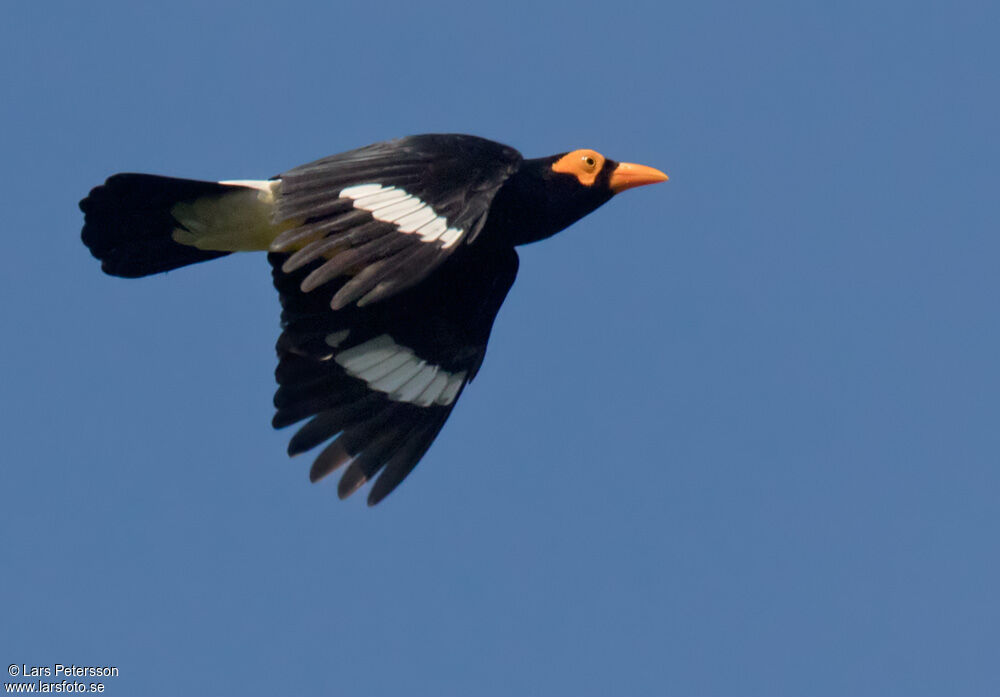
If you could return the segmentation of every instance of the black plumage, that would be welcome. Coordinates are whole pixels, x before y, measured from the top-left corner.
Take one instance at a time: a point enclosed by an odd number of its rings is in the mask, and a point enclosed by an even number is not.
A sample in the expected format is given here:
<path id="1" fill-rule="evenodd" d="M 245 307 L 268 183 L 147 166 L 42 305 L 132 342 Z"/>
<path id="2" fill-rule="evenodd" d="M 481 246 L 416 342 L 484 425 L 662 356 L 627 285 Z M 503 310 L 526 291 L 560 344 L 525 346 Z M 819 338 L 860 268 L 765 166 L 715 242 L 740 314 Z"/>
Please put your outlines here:
<path id="1" fill-rule="evenodd" d="M 368 502 L 375 505 L 406 477 L 434 441 L 463 391 L 481 368 L 493 322 L 517 274 L 518 258 L 513 246 L 547 238 L 604 203 L 620 190 L 667 179 L 652 168 L 614 162 L 586 149 L 539 159 L 524 159 L 512 148 L 470 135 L 425 135 L 384 142 L 325 158 L 263 181 L 201 182 L 131 174 L 115 175 L 80 203 L 85 215 L 83 240 L 108 274 L 133 277 L 163 271 L 237 251 L 266 248 L 282 306 L 273 426 L 280 428 L 300 424 L 287 449 L 291 456 L 327 444 L 313 462 L 309 478 L 315 481 L 346 464 L 337 492 L 343 498 L 374 478 Z"/>
<path id="2" fill-rule="evenodd" d="M 217 183 L 174 178 L 155 175 L 123 173 L 112 176 L 101 186 L 97 187 L 79 204 L 86 217 L 81 237 L 94 256 L 102 261 L 102 270 L 110 275 L 134 278 L 162 272 L 226 255 L 225 251 L 206 251 L 173 242 L 169 235 L 177 225 L 169 211 L 176 202 L 223 194 L 227 188 Z"/>

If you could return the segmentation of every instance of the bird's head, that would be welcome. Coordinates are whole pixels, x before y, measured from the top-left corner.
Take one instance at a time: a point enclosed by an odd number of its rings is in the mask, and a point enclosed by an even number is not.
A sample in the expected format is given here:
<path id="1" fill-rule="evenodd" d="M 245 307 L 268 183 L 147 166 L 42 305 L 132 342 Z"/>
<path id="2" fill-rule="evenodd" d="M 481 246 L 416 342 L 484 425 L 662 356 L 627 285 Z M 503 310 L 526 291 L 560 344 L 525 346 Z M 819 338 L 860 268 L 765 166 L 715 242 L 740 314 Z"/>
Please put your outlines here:
<path id="1" fill-rule="evenodd" d="M 620 163 L 609 159 L 594 150 L 582 149 L 548 158 L 551 162 L 550 168 L 553 174 L 553 179 L 595 193 L 602 193 L 607 198 L 629 188 L 666 181 L 668 176 L 655 168 L 631 163 Z"/>
<path id="2" fill-rule="evenodd" d="M 508 210 L 508 226 L 517 236 L 517 245 L 546 238 L 560 231 L 598 208 L 617 194 L 630 188 L 666 181 L 667 175 L 652 167 L 612 160 L 591 149 L 579 149 L 543 158 L 525 160 L 517 176 L 501 192 L 500 206 L 503 207 L 503 193 L 512 194 L 511 199 L 522 207 L 519 211 Z"/>

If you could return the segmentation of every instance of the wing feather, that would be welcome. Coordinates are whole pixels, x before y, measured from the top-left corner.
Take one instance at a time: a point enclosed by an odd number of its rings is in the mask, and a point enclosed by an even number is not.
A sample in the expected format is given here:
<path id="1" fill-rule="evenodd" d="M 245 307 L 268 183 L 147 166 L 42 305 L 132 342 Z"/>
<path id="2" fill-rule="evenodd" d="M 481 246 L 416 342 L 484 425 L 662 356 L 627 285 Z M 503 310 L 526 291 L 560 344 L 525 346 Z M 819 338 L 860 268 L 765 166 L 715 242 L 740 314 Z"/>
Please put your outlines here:
<path id="1" fill-rule="evenodd" d="M 328 298 L 335 310 L 356 302 L 361 305 L 383 301 L 425 279 L 466 241 L 473 239 L 484 223 L 496 192 L 521 164 L 521 155 L 507 146 L 473 136 L 430 134 L 383 142 L 309 163 L 280 175 L 280 194 L 276 200 L 275 223 L 288 228 L 273 241 L 270 251 L 290 254 L 283 269 L 288 274 L 320 258 L 325 261 L 302 280 L 302 290 L 309 293 L 344 276 L 351 277 Z"/>
<path id="2" fill-rule="evenodd" d="M 352 305 L 335 312 L 321 295 L 301 291 L 303 280 L 325 264 L 319 257 L 288 274 L 285 270 L 288 255 L 269 255 L 282 303 L 282 334 L 277 343 L 278 355 L 275 428 L 303 422 L 289 442 L 288 452 L 293 455 L 327 444 L 313 462 L 309 478 L 315 482 L 346 464 L 337 492 L 343 498 L 379 475 L 369 497 L 370 505 L 379 502 L 409 474 L 440 432 L 461 393 L 482 362 L 493 321 L 516 275 L 517 257 L 513 250 L 479 250 L 469 247 L 443 262 L 439 271 L 408 292 L 365 306 Z M 350 280 L 331 281 L 338 293 L 360 278 L 379 284 L 381 276 L 367 269 Z"/>

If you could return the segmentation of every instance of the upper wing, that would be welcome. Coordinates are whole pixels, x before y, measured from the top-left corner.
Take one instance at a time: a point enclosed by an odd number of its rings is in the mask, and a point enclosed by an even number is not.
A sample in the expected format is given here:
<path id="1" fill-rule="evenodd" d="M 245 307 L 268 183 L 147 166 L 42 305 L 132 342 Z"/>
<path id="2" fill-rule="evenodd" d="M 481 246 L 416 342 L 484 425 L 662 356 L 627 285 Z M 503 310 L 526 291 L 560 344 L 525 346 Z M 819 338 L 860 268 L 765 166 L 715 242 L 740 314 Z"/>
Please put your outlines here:
<path id="1" fill-rule="evenodd" d="M 290 274 L 320 259 L 302 279 L 300 288 L 307 292 L 340 276 L 352 276 L 334 294 L 329 305 L 336 310 L 356 301 L 359 307 L 387 298 L 425 278 L 465 241 L 473 241 L 482 226 L 495 193 L 522 161 L 517 150 L 475 136 L 431 134 L 387 141 L 319 160 L 280 174 L 280 195 L 276 199 L 275 222 L 290 227 L 273 241 L 272 252 L 292 252 L 282 263 L 282 271 Z"/>
<path id="2" fill-rule="evenodd" d="M 316 458 L 309 476 L 314 482 L 345 463 L 351 463 L 339 482 L 338 494 L 344 499 L 383 469 L 367 499 L 372 506 L 393 490 L 416 465 L 442 427 L 463 390 L 481 365 L 494 319 L 516 275 L 519 260 L 513 250 L 479 250 L 467 246 L 454 255 L 432 276 L 411 291 L 365 307 L 351 306 L 332 313 L 324 297 L 300 291 L 300 283 L 315 269 L 310 264 L 290 274 L 283 271 L 287 257 L 272 253 L 269 257 L 282 304 L 282 334 L 277 344 L 278 356 L 275 428 L 280 428 L 310 418 L 290 440 L 289 454 L 296 455 L 337 436 Z"/>

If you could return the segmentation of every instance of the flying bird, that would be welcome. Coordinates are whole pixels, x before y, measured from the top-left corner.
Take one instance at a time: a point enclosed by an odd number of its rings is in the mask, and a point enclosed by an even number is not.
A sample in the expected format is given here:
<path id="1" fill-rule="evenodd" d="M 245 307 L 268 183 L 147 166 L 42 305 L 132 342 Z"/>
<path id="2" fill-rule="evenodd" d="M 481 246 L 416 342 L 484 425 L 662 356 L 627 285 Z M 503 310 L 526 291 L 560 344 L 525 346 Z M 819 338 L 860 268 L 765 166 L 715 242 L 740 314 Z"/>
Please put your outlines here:
<path id="1" fill-rule="evenodd" d="M 134 279 L 242 251 L 266 251 L 282 306 L 273 427 L 281 428 L 302 422 L 287 450 L 292 456 L 326 444 L 313 461 L 309 478 L 315 482 L 346 464 L 337 492 L 343 499 L 377 476 L 367 500 L 376 505 L 411 472 L 438 434 L 463 391 L 480 369 L 495 317 L 517 274 L 516 246 L 548 238 L 598 208 L 622 190 L 667 180 L 667 175 L 652 167 L 613 161 L 588 148 L 530 160 L 503 144 L 470 135 L 426 134 L 382 142 L 317 160 L 266 180 L 201 181 L 132 173 L 114 174 L 79 203 L 86 217 L 81 238 L 107 274 Z"/>

